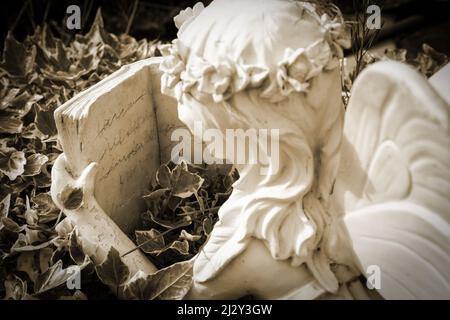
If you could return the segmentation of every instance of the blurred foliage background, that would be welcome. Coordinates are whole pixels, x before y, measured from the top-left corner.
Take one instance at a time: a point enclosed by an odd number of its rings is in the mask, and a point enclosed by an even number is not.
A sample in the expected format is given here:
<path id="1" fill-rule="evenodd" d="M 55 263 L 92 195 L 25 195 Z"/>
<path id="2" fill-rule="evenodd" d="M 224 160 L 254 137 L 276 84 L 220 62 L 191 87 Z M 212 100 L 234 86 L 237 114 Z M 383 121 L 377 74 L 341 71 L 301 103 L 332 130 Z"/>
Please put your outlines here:
<path id="1" fill-rule="evenodd" d="M 1 43 L 5 37 L 8 31 L 13 31 L 16 38 L 20 40 L 32 33 L 36 25 L 52 21 L 59 23 L 65 20 L 67 7 L 76 4 L 81 8 L 82 16 L 82 30 L 72 32 L 84 33 L 89 30 L 98 8 L 102 9 L 106 29 L 110 32 L 115 34 L 128 33 L 138 39 L 142 38 L 167 40 L 175 38 L 176 30 L 172 19 L 181 10 L 187 7 L 191 7 L 198 1 L 193 0 L 89 0 L 19 0 L 15 1 L 2 1 L 0 15 Z M 206 5 L 212 1 L 201 1 Z"/>
<path id="2" fill-rule="evenodd" d="M 66 9 L 69 5 L 76 4 L 80 6 L 82 13 L 82 30 L 77 32 L 85 33 L 93 22 L 97 8 L 102 7 L 106 30 L 115 34 L 127 32 L 132 36 L 138 39 L 145 38 L 152 40 L 159 39 L 163 41 L 173 39 L 176 35 L 176 29 L 171 19 L 182 9 L 195 4 L 198 0 L 34 0 L 17 0 L 1 2 L 0 19 L 0 45 L 1 47 L 8 31 L 12 30 L 17 39 L 22 40 L 29 34 L 33 33 L 35 26 L 51 21 L 62 22 L 66 15 Z M 394 39 L 400 48 L 404 48 L 414 55 L 419 51 L 422 43 L 427 43 L 437 50 L 446 54 L 450 54 L 450 0 L 376 0 L 371 2 L 379 5 L 382 9 L 382 18 L 390 28 L 386 31 L 382 31 L 378 41 L 388 38 Z M 355 15 L 355 3 L 361 3 L 363 0 L 322 0 L 322 2 L 332 2 L 339 6 L 348 19 Z M 202 0 L 205 5 L 209 4 L 212 0 Z"/>

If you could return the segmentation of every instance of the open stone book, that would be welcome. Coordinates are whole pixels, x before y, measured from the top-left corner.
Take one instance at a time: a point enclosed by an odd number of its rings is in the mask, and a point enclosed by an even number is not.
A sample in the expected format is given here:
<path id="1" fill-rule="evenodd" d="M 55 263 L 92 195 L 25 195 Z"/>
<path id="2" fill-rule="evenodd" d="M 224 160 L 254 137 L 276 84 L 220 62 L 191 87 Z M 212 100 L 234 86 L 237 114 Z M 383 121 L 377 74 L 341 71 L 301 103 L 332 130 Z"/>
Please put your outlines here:
<path id="1" fill-rule="evenodd" d="M 159 68 L 160 58 L 151 58 L 125 66 L 89 89 L 79 94 L 56 110 L 55 117 L 59 135 L 59 140 L 64 151 L 59 163 L 67 176 L 57 170 L 58 163 L 53 171 L 54 186 L 60 183 L 66 185 L 79 186 L 83 193 L 83 206 L 74 210 L 65 210 L 66 214 L 78 228 L 83 238 L 92 243 L 97 262 L 101 262 L 112 245 L 122 254 L 136 247 L 126 235 L 134 231 L 140 215 L 144 209 L 142 195 L 148 190 L 150 181 L 161 163 L 169 160 L 172 147 L 170 135 L 173 130 L 185 126 L 178 120 L 175 100 L 160 93 L 160 73 Z M 131 271 L 144 270 L 153 272 L 155 269 L 140 252 L 136 251 L 125 257 L 125 261 L 130 261 Z M 61 198 L 54 194 L 55 201 L 61 204 Z M 80 214 L 84 207 L 88 214 Z M 71 196 L 72 189 L 68 191 L 67 197 Z M 95 162 L 95 170 L 91 167 Z"/>
<path id="2" fill-rule="evenodd" d="M 56 111 L 55 116 L 60 140 L 70 171 L 74 176 L 78 176 L 91 162 L 98 163 L 94 193 L 100 205 L 110 217 L 126 231 L 132 230 L 136 221 L 136 215 L 140 212 L 141 196 L 161 162 L 169 159 L 171 147 L 170 136 L 172 130 L 184 125 L 178 120 L 175 100 L 160 93 L 159 70 L 158 58 L 152 58 L 126 66 L 101 82 L 70 100 Z"/>

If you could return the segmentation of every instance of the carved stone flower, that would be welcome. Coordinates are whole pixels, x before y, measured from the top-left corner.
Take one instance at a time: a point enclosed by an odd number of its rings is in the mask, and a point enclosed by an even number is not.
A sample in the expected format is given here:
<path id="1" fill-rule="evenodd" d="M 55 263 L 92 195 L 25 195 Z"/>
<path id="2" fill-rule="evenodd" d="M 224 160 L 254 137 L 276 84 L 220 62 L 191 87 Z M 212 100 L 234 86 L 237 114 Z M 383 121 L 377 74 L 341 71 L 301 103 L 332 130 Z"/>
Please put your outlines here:
<path id="1" fill-rule="evenodd" d="M 346 29 L 343 21 L 341 21 L 337 18 L 331 19 L 327 14 L 323 14 L 320 19 L 320 23 L 325 33 L 325 39 L 330 45 L 333 53 L 339 58 L 343 58 L 343 48 L 349 48 L 351 44 L 350 37 Z"/>
<path id="2" fill-rule="evenodd" d="M 305 92 L 309 85 L 308 81 L 308 76 L 312 66 L 306 53 L 307 53 L 306 48 L 300 48 L 294 51 L 288 47 L 285 52 L 285 58 L 279 63 L 276 75 L 276 79 L 281 95 L 287 96 L 293 92 Z"/>
<path id="3" fill-rule="evenodd" d="M 177 42 L 175 40 L 172 44 L 164 45 L 160 47 L 160 49 L 163 59 L 160 65 L 160 69 L 163 73 L 161 80 L 161 84 L 162 92 L 166 94 L 173 94 L 173 90 L 180 81 L 180 76 L 182 71 L 185 70 L 185 65 L 181 56 L 178 50 Z"/>
<path id="4" fill-rule="evenodd" d="M 334 68 L 338 66 L 338 61 L 337 57 L 333 55 L 332 50 L 329 43 L 324 40 L 315 43 L 307 48 L 306 55 L 311 65 L 311 68 L 307 77 L 308 80 L 320 74 L 324 69 L 329 70 Z"/>
<path id="5" fill-rule="evenodd" d="M 233 88 L 234 92 L 242 91 L 247 88 L 256 88 L 262 85 L 267 78 L 269 74 L 269 69 L 265 67 L 262 67 L 254 65 L 247 65 L 240 60 L 236 66 L 236 74 L 234 78 Z"/>
<path id="6" fill-rule="evenodd" d="M 231 95 L 233 91 L 232 80 L 233 82 L 234 69 L 231 62 L 225 60 L 217 65 L 215 66 L 198 57 L 194 58 L 192 57 L 187 70 L 182 74 L 183 86 L 183 92 L 189 92 L 199 100 L 204 101 L 208 96 L 212 98 L 214 102 L 218 103 L 228 99 Z"/>
<path id="7" fill-rule="evenodd" d="M 174 17 L 174 22 L 177 28 L 179 29 L 183 26 L 187 26 L 193 19 L 199 15 L 201 11 L 203 11 L 204 7 L 203 3 L 199 2 L 195 4 L 193 8 L 188 7 L 184 10 L 181 10 L 179 14 L 178 15 Z"/>
<path id="8" fill-rule="evenodd" d="M 274 103 L 282 100 L 293 92 L 307 92 L 312 78 L 318 75 L 325 69 L 331 69 L 336 59 L 334 58 L 329 45 L 325 40 L 320 40 L 307 47 L 294 50 L 290 48 L 286 48 L 283 60 L 279 63 L 275 73 L 275 77 L 264 90 L 260 96 L 270 99 Z"/>

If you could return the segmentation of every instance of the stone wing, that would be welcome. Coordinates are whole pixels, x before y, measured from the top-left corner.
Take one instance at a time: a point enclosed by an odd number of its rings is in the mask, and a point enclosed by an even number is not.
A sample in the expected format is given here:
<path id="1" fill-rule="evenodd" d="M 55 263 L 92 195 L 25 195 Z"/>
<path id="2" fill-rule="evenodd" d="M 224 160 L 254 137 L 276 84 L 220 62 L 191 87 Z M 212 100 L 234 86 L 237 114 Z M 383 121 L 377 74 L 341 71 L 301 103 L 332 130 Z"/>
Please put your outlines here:
<path id="1" fill-rule="evenodd" d="M 333 193 L 335 209 L 340 213 L 362 273 L 377 267 L 380 271 L 379 291 L 385 299 L 450 299 L 450 107 L 433 88 L 427 80 L 409 66 L 394 61 L 383 61 L 368 67 L 358 78 L 354 85 L 345 118 L 343 146 L 340 168 Z"/>

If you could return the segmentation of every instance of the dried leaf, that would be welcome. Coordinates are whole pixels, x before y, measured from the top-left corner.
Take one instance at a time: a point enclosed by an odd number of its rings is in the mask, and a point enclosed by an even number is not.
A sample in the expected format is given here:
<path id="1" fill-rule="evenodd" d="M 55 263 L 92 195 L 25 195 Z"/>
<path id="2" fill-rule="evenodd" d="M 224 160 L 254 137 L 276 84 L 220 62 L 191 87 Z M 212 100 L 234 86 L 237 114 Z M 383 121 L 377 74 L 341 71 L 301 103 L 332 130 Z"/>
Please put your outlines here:
<path id="1" fill-rule="evenodd" d="M 52 240 L 47 241 L 37 245 L 32 245 L 27 242 L 26 234 L 20 233 L 18 236 L 18 238 L 14 244 L 11 248 L 11 252 L 23 252 L 36 251 L 47 247 L 52 244 Z"/>
<path id="2" fill-rule="evenodd" d="M 30 123 L 29 125 L 24 128 L 23 129 L 21 134 L 23 138 L 30 139 L 36 139 L 43 140 L 48 137 L 42 133 L 37 127 L 35 123 Z"/>
<path id="3" fill-rule="evenodd" d="M 169 250 L 169 249 L 177 251 L 180 254 L 184 256 L 188 255 L 189 253 L 189 244 L 187 240 L 182 240 L 184 241 L 175 241 L 170 244 L 164 251 Z"/>
<path id="4" fill-rule="evenodd" d="M 79 265 L 83 264 L 86 258 L 86 254 L 83 252 L 83 248 L 80 240 L 75 229 L 71 232 L 69 240 L 69 252 L 71 257 L 73 261 Z"/>
<path id="5" fill-rule="evenodd" d="M 7 230 L 16 233 L 22 232 L 26 227 L 27 226 L 21 226 L 18 224 L 13 220 L 7 217 L 3 217 L 1 220 L 1 225 Z"/>
<path id="6" fill-rule="evenodd" d="M 51 259 L 53 255 L 54 250 L 52 248 L 46 247 L 48 248 L 44 248 L 39 251 L 39 269 L 41 273 L 42 273 L 46 272 L 49 268 L 51 264 Z"/>
<path id="7" fill-rule="evenodd" d="M 34 176 L 40 173 L 43 165 L 49 161 L 48 157 L 42 154 L 36 153 L 33 154 L 27 157 L 26 161 L 26 165 L 24 167 L 24 171 L 22 175 L 25 176 Z"/>
<path id="8" fill-rule="evenodd" d="M 75 265 L 70 266 L 65 269 L 64 270 L 62 262 L 60 259 L 59 261 L 42 274 L 37 277 L 35 284 L 35 293 L 42 293 L 66 283 L 68 279 L 82 271 L 82 267 Z"/>
<path id="9" fill-rule="evenodd" d="M 5 280 L 4 284 L 6 293 L 5 298 L 5 300 L 21 300 L 25 298 L 27 293 L 27 283 L 15 275 L 12 275 L 12 276 Z"/>
<path id="10" fill-rule="evenodd" d="M 172 219 L 171 220 L 159 218 L 154 215 L 151 211 L 147 212 L 151 220 L 152 221 L 157 224 L 165 228 L 169 229 L 173 229 L 182 227 L 190 225 L 192 221 L 191 217 L 187 216 L 183 216 L 176 220 Z"/>
<path id="11" fill-rule="evenodd" d="M 162 237 L 160 232 L 155 229 L 150 229 L 152 230 L 138 231 L 135 232 L 137 244 L 141 247 L 139 248 L 146 253 L 153 254 L 158 252 L 164 248 L 165 246 L 164 238 Z"/>
<path id="12" fill-rule="evenodd" d="M 0 171 L 8 177 L 12 181 L 16 179 L 20 175 L 24 172 L 24 167 L 26 163 L 26 160 L 24 152 L 15 150 L 14 148 L 4 148 L 0 150 Z"/>
<path id="13" fill-rule="evenodd" d="M 53 114 L 55 109 L 56 108 L 50 108 L 49 110 L 45 111 L 41 111 L 37 112 L 36 118 L 35 121 L 37 128 L 44 134 L 48 136 L 54 136 L 57 134 L 57 130 Z"/>
<path id="14" fill-rule="evenodd" d="M 155 274 L 148 275 L 139 270 L 125 286 L 124 291 L 125 298 L 129 299 L 152 300 L 156 298 L 168 300 L 179 300 L 183 298 L 191 288 L 193 272 L 192 268 L 193 264 L 192 261 L 183 261 L 185 262 L 176 263 L 166 268 L 159 270 Z"/>
<path id="15" fill-rule="evenodd" d="M 197 241 L 201 239 L 201 236 L 199 235 L 193 235 L 184 230 L 181 230 L 180 237 L 181 240 L 185 240 L 193 242 Z"/>
<path id="16" fill-rule="evenodd" d="M 181 165 L 177 165 L 175 169 L 172 172 L 171 180 L 172 190 L 172 194 L 181 198 L 187 198 L 189 197 L 199 190 L 204 181 L 198 174 L 190 172 Z"/>
<path id="17" fill-rule="evenodd" d="M 11 113 L 10 112 L 0 111 L 0 132 L 8 133 L 13 134 L 19 133 L 22 131 L 23 125 L 22 120 L 15 116 Z"/>
<path id="18" fill-rule="evenodd" d="M 36 263 L 36 261 L 35 256 L 36 252 L 24 252 L 19 254 L 19 256 L 16 263 L 16 270 L 19 271 L 25 272 L 27 274 L 31 281 L 35 282 L 36 279 L 40 273 L 39 267 Z"/>
<path id="19" fill-rule="evenodd" d="M 0 219 L 1 219 L 8 216 L 9 208 L 10 208 L 11 196 L 9 193 L 8 195 L 3 198 L 0 203 Z"/>
<path id="20" fill-rule="evenodd" d="M 56 232 L 60 238 L 67 238 L 74 228 L 74 227 L 71 222 L 68 218 L 64 218 L 61 222 L 59 222 L 55 229 Z"/>
<path id="21" fill-rule="evenodd" d="M 29 48 L 15 40 L 11 32 L 9 32 L 5 40 L 4 50 L 3 57 L 3 61 L 0 65 L 0 67 L 8 73 L 12 77 L 24 77 L 29 74 L 33 70 L 33 66 L 36 54 L 36 48 L 33 46 Z"/>
<path id="22" fill-rule="evenodd" d="M 80 248 L 76 233 L 71 234 L 73 227 L 67 218 L 55 226 L 51 222 L 61 217 L 61 211 L 54 205 L 48 192 L 51 182 L 51 167 L 57 155 L 62 151 L 56 137 L 57 132 L 54 117 L 54 110 L 81 91 L 90 87 L 125 64 L 149 57 L 154 54 L 156 45 L 144 40 L 139 42 L 127 35 L 119 37 L 105 32 L 100 11 L 98 11 L 95 21 L 87 35 L 76 34 L 74 38 L 66 37 L 67 31 L 56 23 L 51 26 L 58 31 L 60 38 L 55 37 L 48 26 L 37 27 L 33 35 L 29 36 L 21 43 L 15 40 L 10 32 L 6 38 L 3 55 L 3 59 L 0 63 L 0 131 L 2 135 L 0 143 L 0 229 L 9 242 L 2 243 L 0 254 L 2 259 L 8 257 L 12 263 L 20 263 L 16 270 L 23 269 L 28 274 L 27 281 L 32 281 L 48 272 L 64 273 L 63 269 L 58 271 L 58 262 L 60 258 L 67 262 L 67 253 L 83 267 L 86 263 L 81 260 L 84 248 Z M 62 195 L 63 201 L 68 208 L 75 209 L 83 204 L 82 189 L 72 188 Z M 52 290 L 59 277 L 49 276 L 51 285 L 44 285 L 45 291 Z M 56 298 L 66 291 L 58 289 L 46 295 Z M 68 297 L 75 299 L 85 299 L 81 292 Z M 37 269 L 36 273 L 31 273 L 31 267 Z M 33 265 L 28 259 L 33 256 Z M 0 268 L 3 277 L 5 269 Z M 176 205 L 170 201 L 170 207 Z"/>
<path id="23" fill-rule="evenodd" d="M 114 287 L 118 289 L 129 277 L 129 270 L 125 263 L 122 260 L 118 251 L 113 247 L 111 247 L 105 260 L 103 263 L 95 267 L 98 276 L 103 283 L 109 286 Z"/>
<path id="24" fill-rule="evenodd" d="M 171 172 L 168 166 L 167 165 L 163 165 L 157 170 L 156 179 L 157 181 L 160 186 L 167 189 L 170 189 L 172 185 L 171 184 Z"/>

